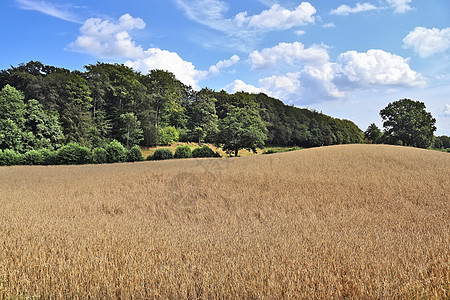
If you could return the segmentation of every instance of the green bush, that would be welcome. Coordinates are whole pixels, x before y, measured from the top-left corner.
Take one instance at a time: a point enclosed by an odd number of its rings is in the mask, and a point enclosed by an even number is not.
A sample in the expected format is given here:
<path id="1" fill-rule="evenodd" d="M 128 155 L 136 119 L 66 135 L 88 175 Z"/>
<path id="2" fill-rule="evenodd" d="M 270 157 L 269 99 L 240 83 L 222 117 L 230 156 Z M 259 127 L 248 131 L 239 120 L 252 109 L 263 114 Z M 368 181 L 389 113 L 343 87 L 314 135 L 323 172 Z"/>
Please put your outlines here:
<path id="1" fill-rule="evenodd" d="M 40 165 L 44 164 L 44 158 L 41 151 L 37 150 L 30 150 L 23 154 L 23 156 L 22 163 L 25 165 Z"/>
<path id="2" fill-rule="evenodd" d="M 262 154 L 272 154 L 277 153 L 279 152 L 273 149 L 269 149 L 265 150 Z"/>
<path id="3" fill-rule="evenodd" d="M 158 132 L 159 136 L 159 144 L 164 145 L 169 145 L 178 141 L 179 139 L 179 134 L 176 128 L 172 126 L 170 126 L 166 127 L 160 128 Z"/>
<path id="4" fill-rule="evenodd" d="M 156 149 L 152 156 L 152 160 L 163 160 L 172 159 L 174 158 L 174 154 L 173 153 L 170 149 L 164 148 L 158 148 L 160 149 Z"/>
<path id="5" fill-rule="evenodd" d="M 96 164 L 100 164 L 107 163 L 108 161 L 108 153 L 104 148 L 98 147 L 93 149 L 93 162 Z"/>
<path id="6" fill-rule="evenodd" d="M 129 162 L 142 161 L 144 160 L 141 149 L 140 148 L 138 145 L 134 145 L 127 153 L 127 161 Z"/>
<path id="7" fill-rule="evenodd" d="M 111 163 L 120 162 L 125 162 L 127 158 L 126 155 L 126 150 L 122 144 L 116 140 L 114 140 L 108 144 L 105 149 L 107 152 L 107 162 Z"/>
<path id="8" fill-rule="evenodd" d="M 192 153 L 192 157 L 198 158 L 207 157 L 221 157 L 219 153 L 218 152 L 214 152 L 209 146 L 205 145 L 201 146 L 203 147 L 198 147 L 193 150 Z"/>
<path id="9" fill-rule="evenodd" d="M 191 158 L 192 156 L 192 152 L 191 148 L 187 145 L 183 145 L 176 148 L 174 158 Z"/>
<path id="10" fill-rule="evenodd" d="M 13 150 L 7 149 L 5 149 L 0 156 L 0 165 L 7 166 L 18 165 L 22 163 L 22 155 L 19 153 Z"/>
<path id="11" fill-rule="evenodd" d="M 92 155 L 89 149 L 85 147 L 81 146 L 76 143 L 70 143 L 60 148 L 57 152 L 57 160 L 58 164 L 69 165 L 82 164 L 86 164 L 92 162 Z"/>
<path id="12" fill-rule="evenodd" d="M 37 150 L 40 154 L 42 159 L 42 165 L 56 165 L 58 162 L 57 151 L 52 151 L 48 149 L 44 148 Z"/>

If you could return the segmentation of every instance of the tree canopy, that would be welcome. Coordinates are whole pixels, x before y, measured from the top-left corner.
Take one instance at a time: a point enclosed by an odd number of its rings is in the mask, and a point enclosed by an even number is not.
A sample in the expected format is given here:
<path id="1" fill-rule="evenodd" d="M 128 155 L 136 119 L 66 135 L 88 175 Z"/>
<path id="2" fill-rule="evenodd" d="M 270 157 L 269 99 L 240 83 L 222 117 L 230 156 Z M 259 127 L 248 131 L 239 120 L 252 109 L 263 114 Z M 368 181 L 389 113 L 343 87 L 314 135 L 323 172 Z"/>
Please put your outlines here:
<path id="1" fill-rule="evenodd" d="M 385 108 L 380 111 L 380 115 L 383 119 L 384 135 L 384 140 L 390 143 L 400 143 L 406 146 L 410 146 L 423 148 L 427 148 L 432 144 L 434 136 L 434 132 L 437 128 L 435 126 L 436 120 L 432 117 L 431 113 L 425 110 L 425 103 L 408 99 L 402 99 L 388 104 Z"/>
<path id="2" fill-rule="evenodd" d="M 237 157 L 240 149 L 246 149 L 255 153 L 257 152 L 257 148 L 263 148 L 265 144 L 267 128 L 256 111 L 248 109 L 233 106 L 229 106 L 227 116 L 220 120 L 217 139 L 217 144 L 221 146 L 225 151 L 233 153 Z"/>
<path id="3" fill-rule="evenodd" d="M 311 147 L 347 143 L 364 143 L 364 134 L 352 121 L 336 119 L 318 112 L 285 105 L 281 101 L 262 94 L 252 94 L 241 92 L 230 94 L 224 91 L 217 92 L 207 88 L 196 91 L 180 82 L 172 73 L 160 70 L 152 70 L 147 74 L 143 74 L 121 64 L 99 63 L 85 66 L 85 71 L 73 71 L 44 64 L 40 62 L 31 61 L 15 67 L 0 71 L 0 88 L 8 87 L 3 93 L 15 101 L 2 101 L 2 111 L 8 115 L 1 116 L 1 149 L 11 148 L 23 151 L 28 147 L 41 147 L 28 142 L 30 139 L 23 135 L 24 128 L 28 125 L 28 132 L 50 139 L 44 147 L 57 148 L 72 141 L 89 148 L 103 147 L 115 139 L 130 148 L 137 142 L 142 146 L 153 146 L 159 143 L 192 141 L 212 143 L 216 142 L 219 125 L 225 126 L 225 119 L 230 120 L 229 113 L 237 108 L 257 114 L 265 128 L 265 144 L 277 146 L 290 146 Z M 25 104 L 32 108 L 32 115 L 26 115 Z M 41 130 L 44 123 L 47 129 Z"/>

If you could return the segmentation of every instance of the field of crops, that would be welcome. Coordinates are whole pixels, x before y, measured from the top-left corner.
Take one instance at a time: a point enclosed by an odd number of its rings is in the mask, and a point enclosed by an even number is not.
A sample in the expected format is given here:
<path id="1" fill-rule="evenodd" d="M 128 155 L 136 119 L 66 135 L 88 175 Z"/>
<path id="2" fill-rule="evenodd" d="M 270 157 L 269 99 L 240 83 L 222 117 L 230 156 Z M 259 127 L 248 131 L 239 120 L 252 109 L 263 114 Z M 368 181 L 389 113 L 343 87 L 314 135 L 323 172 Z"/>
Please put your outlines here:
<path id="1" fill-rule="evenodd" d="M 450 294 L 450 156 L 446 153 L 412 148 L 376 145 L 342 145 L 267 155 L 236 158 L 195 159 L 103 165 L 31 167 L 0 167 L 0 299 L 33 297 L 37 299 L 174 298 L 271 298 L 425 298 L 448 299 Z"/>

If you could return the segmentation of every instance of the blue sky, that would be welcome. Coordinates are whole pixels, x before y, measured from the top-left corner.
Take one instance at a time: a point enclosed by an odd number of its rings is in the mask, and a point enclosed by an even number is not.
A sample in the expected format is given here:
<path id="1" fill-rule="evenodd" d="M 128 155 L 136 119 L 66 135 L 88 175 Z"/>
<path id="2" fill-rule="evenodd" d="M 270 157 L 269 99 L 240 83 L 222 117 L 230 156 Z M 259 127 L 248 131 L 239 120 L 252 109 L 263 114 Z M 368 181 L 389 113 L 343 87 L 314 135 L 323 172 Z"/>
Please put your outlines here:
<path id="1" fill-rule="evenodd" d="M 95 1 L 79 0 L 2 0 L 0 4 L 0 24 L 2 40 L 0 48 L 0 70 L 33 60 L 60 67 L 82 70 L 84 65 L 99 61 L 123 63 L 144 73 L 155 68 L 170 70 L 183 82 L 197 88 L 208 87 L 216 90 L 262 92 L 282 100 L 287 104 L 319 110 L 331 116 L 353 120 L 364 131 L 372 121 L 381 127 L 381 119 L 377 113 L 389 103 L 404 98 L 422 101 L 437 120 L 438 134 L 450 135 L 450 0 L 362 0 L 312 0 L 308 1 L 280 0 L 253 0 L 239 1 L 209 0 L 135 0 L 129 1 L 99 0 Z"/>

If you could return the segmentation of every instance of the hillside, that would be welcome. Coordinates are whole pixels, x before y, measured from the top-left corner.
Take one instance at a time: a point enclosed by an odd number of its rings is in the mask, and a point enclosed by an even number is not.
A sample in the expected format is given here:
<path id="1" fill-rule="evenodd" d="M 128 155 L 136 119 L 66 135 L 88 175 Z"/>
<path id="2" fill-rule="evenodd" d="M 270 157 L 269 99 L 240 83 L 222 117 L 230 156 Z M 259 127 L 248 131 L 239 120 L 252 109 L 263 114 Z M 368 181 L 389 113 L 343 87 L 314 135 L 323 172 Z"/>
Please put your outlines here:
<path id="1" fill-rule="evenodd" d="M 449 296 L 450 176 L 450 156 L 445 153 L 412 148 L 378 145 L 344 145 L 309 149 L 278 154 L 228 159 L 196 159 L 104 165 L 37 167 L 0 167 L 0 298 L 15 298 L 19 295 L 43 298 L 186 298 L 398 298 L 445 298 Z"/>

